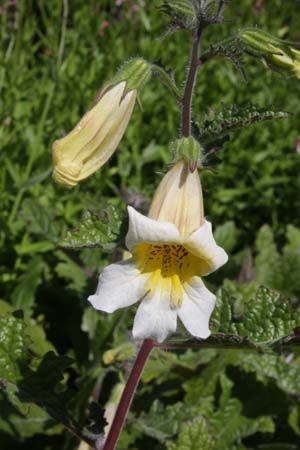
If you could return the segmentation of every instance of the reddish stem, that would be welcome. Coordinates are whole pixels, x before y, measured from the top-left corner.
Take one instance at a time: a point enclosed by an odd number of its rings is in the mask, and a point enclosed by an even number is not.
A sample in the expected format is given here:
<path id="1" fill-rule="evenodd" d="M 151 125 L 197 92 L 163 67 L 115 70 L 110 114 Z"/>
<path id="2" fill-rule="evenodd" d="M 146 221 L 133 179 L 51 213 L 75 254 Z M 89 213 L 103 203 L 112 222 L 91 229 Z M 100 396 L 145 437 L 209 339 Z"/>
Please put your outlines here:
<path id="1" fill-rule="evenodd" d="M 128 379 L 120 401 L 112 424 L 108 434 L 107 438 L 103 447 L 103 450 L 114 450 L 115 448 L 121 432 L 129 409 L 136 389 L 142 373 L 143 369 L 152 350 L 155 346 L 155 342 L 150 339 L 145 339 L 140 349 Z"/>
<path id="2" fill-rule="evenodd" d="M 192 47 L 190 60 L 190 64 L 186 81 L 185 86 L 183 97 L 182 116 L 182 136 L 187 137 L 191 135 L 191 114 L 192 102 L 194 87 L 197 76 L 198 70 L 201 63 L 199 56 L 199 52 L 201 36 L 201 31 L 197 30 L 192 39 Z"/>

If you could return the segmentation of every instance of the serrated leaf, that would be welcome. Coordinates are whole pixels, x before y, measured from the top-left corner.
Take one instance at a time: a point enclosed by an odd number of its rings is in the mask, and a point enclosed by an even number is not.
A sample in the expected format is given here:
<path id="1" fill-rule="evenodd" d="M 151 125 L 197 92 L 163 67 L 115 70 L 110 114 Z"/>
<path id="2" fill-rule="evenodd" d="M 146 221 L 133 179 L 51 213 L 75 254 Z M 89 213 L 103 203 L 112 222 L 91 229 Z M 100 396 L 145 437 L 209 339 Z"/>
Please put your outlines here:
<path id="1" fill-rule="evenodd" d="M 99 216 L 89 211 L 85 212 L 78 228 L 67 232 L 66 237 L 59 242 L 59 245 L 64 248 L 71 249 L 77 249 L 99 247 L 107 251 L 113 250 L 116 246 L 119 240 L 119 235 L 121 230 L 123 215 L 116 207 L 109 205 Z"/>
<path id="2" fill-rule="evenodd" d="M 166 439 L 171 437 L 178 433 L 181 423 L 186 419 L 187 413 L 186 409 L 181 402 L 179 402 L 173 405 L 169 405 L 165 408 L 163 404 L 159 400 L 155 400 L 152 405 L 148 414 L 142 413 L 138 419 L 137 425 L 143 433 L 160 441 L 164 442 Z"/>
<path id="3" fill-rule="evenodd" d="M 200 120 L 195 122 L 198 129 L 198 136 L 200 141 L 204 143 L 208 143 L 216 140 L 228 135 L 233 132 L 249 126 L 253 124 L 272 120 L 276 120 L 288 118 L 291 114 L 286 112 L 269 109 L 262 109 L 255 105 L 250 104 L 243 107 L 232 105 L 228 106 L 224 105 L 220 111 L 210 111 Z"/>
<path id="4" fill-rule="evenodd" d="M 184 423 L 181 428 L 179 435 L 176 442 L 167 442 L 167 449 L 170 450 L 211 450 L 215 448 L 214 442 L 213 438 L 210 433 L 209 427 L 206 420 L 204 418 L 200 417 L 188 423 Z"/>
<path id="5" fill-rule="evenodd" d="M 290 364 L 285 361 L 284 357 L 273 355 L 264 355 L 263 357 L 254 353 L 248 353 L 242 355 L 238 363 L 243 370 L 247 372 L 254 372 L 258 380 L 265 382 L 267 380 L 274 380 L 280 389 L 290 394 L 298 395 L 300 390 L 300 375 L 299 366 L 296 361 L 295 364 Z M 232 363 L 234 364 L 233 358 Z"/>
<path id="6" fill-rule="evenodd" d="M 22 309 L 27 317 L 32 311 L 34 304 L 35 298 L 35 294 L 38 287 L 42 281 L 42 275 L 44 271 L 46 266 L 40 256 L 35 256 L 29 263 L 26 272 L 21 276 L 17 285 L 11 294 L 11 298 L 13 306 L 17 309 Z"/>
<path id="7" fill-rule="evenodd" d="M 289 335 L 300 322 L 300 315 L 298 311 L 293 312 L 292 307 L 290 302 L 279 294 L 264 287 L 260 287 L 255 297 L 247 302 L 244 306 L 244 310 L 240 317 L 233 317 L 233 309 L 234 299 L 229 297 L 224 291 L 219 293 L 216 309 L 212 319 L 214 329 L 220 332 L 246 337 L 254 343 L 270 343 Z"/>
<path id="8" fill-rule="evenodd" d="M 60 277 L 68 281 L 67 287 L 74 290 L 76 292 L 82 292 L 87 282 L 87 278 L 85 273 L 83 269 L 65 253 L 61 250 L 56 252 L 56 256 L 59 258 L 60 262 L 56 265 L 55 270 L 59 277 Z"/>
<path id="9" fill-rule="evenodd" d="M 27 226 L 27 230 L 34 234 L 37 234 L 45 237 L 51 241 L 56 241 L 57 235 L 57 228 L 53 219 L 54 213 L 51 209 L 47 208 L 39 203 L 36 199 L 30 199 L 28 198 L 23 201 L 20 215 L 21 219 L 25 222 Z"/>
<path id="10" fill-rule="evenodd" d="M 23 320 L 8 314 L 6 315 L 0 316 L 0 384 L 5 384 L 10 383 L 15 384 L 21 378 L 20 364 L 26 359 L 27 355 L 26 345 L 25 326 Z"/>
<path id="11" fill-rule="evenodd" d="M 223 372 L 220 377 L 220 381 L 222 392 L 220 397 L 219 406 L 209 420 L 214 431 L 214 436 L 216 437 L 218 445 L 218 450 L 226 450 L 230 449 L 232 444 L 237 443 L 241 443 L 242 438 L 249 436 L 258 432 L 270 433 L 274 433 L 274 424 L 271 418 L 266 416 L 262 416 L 252 419 L 246 417 L 242 415 L 242 404 L 237 398 L 231 398 L 231 391 L 234 383 L 228 379 L 226 375 Z"/>
<path id="12" fill-rule="evenodd" d="M 65 370 L 69 367 L 72 360 L 64 356 L 58 356 L 51 352 L 46 353 L 42 359 L 35 357 L 30 351 L 31 342 L 26 333 L 26 325 L 24 320 L 15 313 L 15 315 L 7 314 L 0 317 L 0 386 L 9 399 L 12 408 L 11 412 L 13 415 L 17 414 L 26 415 L 31 405 L 34 404 L 39 408 L 34 410 L 38 415 L 43 416 L 43 421 L 47 420 L 45 415 L 39 411 L 40 408 L 59 423 L 63 424 L 76 435 L 81 436 L 86 433 L 87 439 L 92 439 L 89 433 L 82 431 L 77 423 L 68 412 L 67 407 L 72 391 L 66 389 L 61 382 L 63 379 Z"/>

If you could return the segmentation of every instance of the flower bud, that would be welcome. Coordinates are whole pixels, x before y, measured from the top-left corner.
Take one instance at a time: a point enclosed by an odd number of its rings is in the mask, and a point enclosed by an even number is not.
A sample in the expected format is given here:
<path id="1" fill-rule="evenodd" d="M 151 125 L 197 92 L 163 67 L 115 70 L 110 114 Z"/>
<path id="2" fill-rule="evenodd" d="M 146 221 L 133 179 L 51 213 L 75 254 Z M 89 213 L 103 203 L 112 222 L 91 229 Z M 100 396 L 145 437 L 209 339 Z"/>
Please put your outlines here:
<path id="1" fill-rule="evenodd" d="M 191 172 L 187 161 L 183 159 L 179 161 L 169 170 L 160 183 L 154 195 L 148 216 L 152 219 L 160 221 L 170 222 L 176 225 L 182 237 L 188 236 L 202 225 L 204 221 L 204 212 L 202 192 L 200 178 L 197 170 Z"/>
<path id="2" fill-rule="evenodd" d="M 171 17 L 174 23 L 184 24 L 186 27 L 191 28 L 196 25 L 196 11 L 191 1 L 189 0 L 163 0 L 161 7 L 160 5 L 160 10 L 165 13 Z"/>
<path id="3" fill-rule="evenodd" d="M 277 38 L 259 29 L 248 29 L 240 33 L 240 37 L 245 46 L 246 51 L 253 56 L 260 57 L 267 66 L 276 71 L 280 72 L 300 78 L 300 52 L 294 48 L 290 46 L 288 42 Z"/>
<path id="4" fill-rule="evenodd" d="M 52 150 L 53 160 L 53 177 L 59 183 L 71 188 L 80 181 L 88 177 L 105 164 L 115 151 L 125 132 L 133 110 L 139 90 L 151 75 L 151 66 L 144 60 L 137 58 L 126 64 L 115 77 L 104 87 L 96 104 L 91 110 L 87 112 L 71 132 L 61 139 L 54 142 Z"/>

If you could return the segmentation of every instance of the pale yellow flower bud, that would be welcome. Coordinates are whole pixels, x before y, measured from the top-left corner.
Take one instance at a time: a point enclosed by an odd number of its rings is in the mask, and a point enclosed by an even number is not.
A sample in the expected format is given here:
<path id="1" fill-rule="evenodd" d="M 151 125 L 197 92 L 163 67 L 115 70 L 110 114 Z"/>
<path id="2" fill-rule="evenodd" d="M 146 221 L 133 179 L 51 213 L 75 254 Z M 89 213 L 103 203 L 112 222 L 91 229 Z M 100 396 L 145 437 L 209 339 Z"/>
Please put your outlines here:
<path id="1" fill-rule="evenodd" d="M 199 175 L 197 170 L 190 172 L 187 160 L 180 160 L 166 174 L 159 185 L 156 191 L 150 208 L 149 215 L 150 218 L 160 221 L 170 222 L 176 225 L 181 235 L 185 237 L 189 235 L 200 227 L 204 222 L 204 210 L 201 184 Z"/>
<path id="2" fill-rule="evenodd" d="M 66 186 L 71 187 L 75 186 L 79 181 L 85 179 L 97 170 L 111 157 L 119 143 L 126 129 L 134 107 L 137 94 L 137 90 L 126 91 L 126 82 L 122 81 L 105 91 L 95 106 L 89 111 L 84 116 L 72 131 L 64 137 L 54 142 L 53 147 L 53 166 L 54 164 L 53 176 L 57 182 Z"/>

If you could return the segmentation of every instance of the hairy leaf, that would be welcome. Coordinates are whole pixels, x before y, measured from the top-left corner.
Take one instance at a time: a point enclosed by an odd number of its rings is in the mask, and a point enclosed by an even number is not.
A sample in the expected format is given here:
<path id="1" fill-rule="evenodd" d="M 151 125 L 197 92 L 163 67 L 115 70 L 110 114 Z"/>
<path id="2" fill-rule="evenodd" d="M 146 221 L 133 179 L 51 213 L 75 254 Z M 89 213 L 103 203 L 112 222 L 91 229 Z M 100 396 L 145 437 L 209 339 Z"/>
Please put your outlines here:
<path id="1" fill-rule="evenodd" d="M 67 236 L 58 243 L 62 248 L 75 249 L 99 247 L 107 251 L 113 250 L 116 246 L 119 240 L 119 236 L 123 217 L 121 213 L 116 207 L 110 205 L 99 215 L 86 211 L 79 225 L 76 229 L 67 232 Z"/>
<path id="2" fill-rule="evenodd" d="M 246 107 L 240 107 L 236 105 L 225 106 L 224 104 L 220 111 L 215 111 L 211 110 L 199 120 L 195 122 L 195 123 L 198 128 L 198 133 L 200 141 L 207 144 L 218 139 L 223 138 L 233 132 L 251 125 L 257 123 L 273 120 L 284 119 L 290 117 L 290 113 L 268 109 L 262 109 L 255 105 L 249 104 Z"/>
<path id="3" fill-rule="evenodd" d="M 176 442 L 167 442 L 167 450 L 199 450 L 201 447 L 201 450 L 211 450 L 215 448 L 214 441 L 209 429 L 207 422 L 204 418 L 200 417 L 195 419 L 188 423 L 184 423 L 181 428 L 179 435 Z"/>
<path id="4" fill-rule="evenodd" d="M 17 383 L 21 376 L 20 365 L 28 356 L 27 352 L 25 330 L 25 325 L 23 320 L 12 315 L 6 315 L 0 316 L 0 384 Z"/>
<path id="5" fill-rule="evenodd" d="M 181 402 L 176 403 L 172 405 L 169 405 L 165 408 L 163 404 L 159 400 L 155 400 L 152 405 L 148 414 L 142 413 L 138 420 L 137 424 L 142 432 L 162 442 L 178 433 L 181 424 L 187 417 L 187 411 Z"/>
<path id="6" fill-rule="evenodd" d="M 298 310 L 293 311 L 291 303 L 279 294 L 262 286 L 257 292 L 255 297 L 244 304 L 243 311 L 239 316 L 235 315 L 234 306 L 234 299 L 227 295 L 225 291 L 221 291 L 219 294 L 215 311 L 212 320 L 215 331 L 246 337 L 254 343 L 270 343 L 280 339 L 292 333 L 294 328 L 300 324 L 300 314 Z"/>

